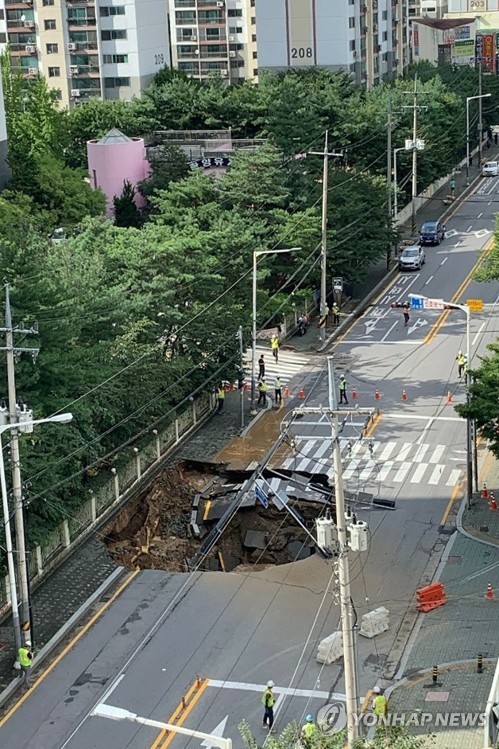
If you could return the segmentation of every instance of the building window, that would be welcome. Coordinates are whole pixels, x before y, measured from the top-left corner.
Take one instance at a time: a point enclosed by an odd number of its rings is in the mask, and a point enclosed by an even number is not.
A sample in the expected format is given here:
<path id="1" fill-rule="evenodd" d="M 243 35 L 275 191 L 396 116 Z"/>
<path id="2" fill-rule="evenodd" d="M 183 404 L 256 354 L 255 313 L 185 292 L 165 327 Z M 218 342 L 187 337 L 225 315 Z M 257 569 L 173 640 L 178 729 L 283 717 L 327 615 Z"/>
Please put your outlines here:
<path id="1" fill-rule="evenodd" d="M 125 15 L 125 6 L 100 6 L 100 16 L 106 17 L 108 16 Z"/>
<path id="2" fill-rule="evenodd" d="M 253 76 L 258 76 L 258 69 L 253 69 Z"/>
<path id="3" fill-rule="evenodd" d="M 127 34 L 126 30 L 118 29 L 112 29 L 110 30 L 103 30 L 101 33 L 101 37 L 102 41 L 106 41 L 123 39 L 127 39 Z"/>
<path id="4" fill-rule="evenodd" d="M 242 17 L 242 9 L 228 9 L 227 13 L 228 17 Z"/>
<path id="5" fill-rule="evenodd" d="M 49 6 L 53 6 L 54 4 L 54 0 L 43 0 L 42 5 L 45 7 Z"/>
<path id="6" fill-rule="evenodd" d="M 106 88 L 110 88 L 129 87 L 130 85 L 130 77 L 106 77 L 104 80 L 104 84 Z"/>
<path id="7" fill-rule="evenodd" d="M 243 31 L 242 27 L 229 27 L 229 33 L 231 34 L 242 33 Z"/>
<path id="8" fill-rule="evenodd" d="M 0 9 L 0 20 L 5 20 L 5 11 L 2 9 Z"/>
<path id="9" fill-rule="evenodd" d="M 47 54 L 57 54 L 58 52 L 58 44 L 56 43 L 49 43 L 51 44 L 46 44 L 46 50 Z"/>
<path id="10" fill-rule="evenodd" d="M 382 39 L 383 41 L 387 41 L 388 37 L 388 35 L 386 31 L 385 30 L 382 34 Z"/>
<path id="11" fill-rule="evenodd" d="M 355 28 L 355 17 L 350 17 L 349 20 L 349 28 Z"/>
<path id="12" fill-rule="evenodd" d="M 111 54 L 113 55 L 107 54 L 109 55 L 103 55 L 103 62 L 106 64 L 113 64 L 128 63 L 128 54 Z"/>
<path id="13" fill-rule="evenodd" d="M 252 42 L 257 42 L 257 36 L 258 35 L 254 34 L 252 36 Z"/>
<path id="14" fill-rule="evenodd" d="M 0 32 L 0 43 L 6 43 L 7 41 L 6 33 L 2 32 L 1 34 Z"/>
<path id="15" fill-rule="evenodd" d="M 44 21 L 44 26 L 45 30 L 55 30 L 56 28 L 56 20 L 54 19 L 48 19 Z"/>
<path id="16" fill-rule="evenodd" d="M 349 45 L 350 52 L 351 51 L 355 51 L 356 45 L 356 44 L 355 40 L 350 40 Z"/>
<path id="17" fill-rule="evenodd" d="M 257 59 L 258 55 L 256 51 L 253 51 L 252 55 L 253 59 Z"/>
<path id="18" fill-rule="evenodd" d="M 386 10 L 382 11 L 382 20 L 387 20 L 388 15 Z"/>
<path id="19" fill-rule="evenodd" d="M 251 25 L 255 25 L 256 23 L 256 17 L 251 17 Z"/>
<path id="20" fill-rule="evenodd" d="M 49 78 L 56 77 L 60 77 L 60 68 L 58 67 L 48 67 L 48 74 Z"/>

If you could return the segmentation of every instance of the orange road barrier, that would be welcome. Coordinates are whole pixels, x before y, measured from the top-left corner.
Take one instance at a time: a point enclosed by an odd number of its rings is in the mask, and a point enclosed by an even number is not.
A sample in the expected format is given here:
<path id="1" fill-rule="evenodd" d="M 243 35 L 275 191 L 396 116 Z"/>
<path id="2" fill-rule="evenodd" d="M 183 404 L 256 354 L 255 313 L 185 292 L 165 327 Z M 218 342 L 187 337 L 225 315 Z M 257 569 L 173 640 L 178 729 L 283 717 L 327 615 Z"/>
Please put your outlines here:
<path id="1" fill-rule="evenodd" d="M 450 391 L 448 391 L 447 398 L 447 404 L 453 403 L 452 402 L 452 395 Z"/>
<path id="2" fill-rule="evenodd" d="M 402 399 L 403 401 L 407 401 L 407 394 L 405 390 L 403 390 L 402 393 Z"/>
<path id="3" fill-rule="evenodd" d="M 304 399 L 305 397 L 305 395 L 303 387 L 301 387 L 299 391 L 298 398 L 300 399 Z"/>
<path id="4" fill-rule="evenodd" d="M 436 582 L 417 590 L 417 610 L 421 612 L 426 613 L 440 606 L 444 605 L 447 601 L 443 584 L 439 582 Z"/>
<path id="5" fill-rule="evenodd" d="M 289 397 L 290 392 L 289 387 L 290 386 L 286 385 L 284 391 L 284 398 Z"/>
<path id="6" fill-rule="evenodd" d="M 495 499 L 494 493 L 491 490 L 490 494 L 490 498 L 489 507 L 491 511 L 493 511 L 497 510 L 497 503 Z"/>
<path id="7" fill-rule="evenodd" d="M 375 399 L 378 400 L 382 397 L 381 396 L 378 390 L 376 390 L 375 393 Z"/>
<path id="8" fill-rule="evenodd" d="M 352 399 L 357 399 L 357 389 L 354 387 L 352 391 Z"/>
<path id="9" fill-rule="evenodd" d="M 485 483 L 484 482 L 481 492 L 481 498 L 486 499 L 490 498 L 489 497 L 489 493 Z"/>
<path id="10" fill-rule="evenodd" d="M 493 600 L 495 599 L 495 595 L 491 584 L 489 583 L 488 582 L 487 588 L 486 595 L 485 593 L 485 598 L 489 600 Z"/>

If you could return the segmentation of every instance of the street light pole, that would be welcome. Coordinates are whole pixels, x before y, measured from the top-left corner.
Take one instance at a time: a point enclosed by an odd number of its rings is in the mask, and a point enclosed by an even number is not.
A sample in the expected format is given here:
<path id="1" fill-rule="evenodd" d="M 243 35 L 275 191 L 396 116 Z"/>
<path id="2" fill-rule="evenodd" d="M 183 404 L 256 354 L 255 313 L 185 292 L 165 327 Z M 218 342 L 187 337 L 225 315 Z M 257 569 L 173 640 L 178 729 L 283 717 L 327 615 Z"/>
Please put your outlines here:
<path id="1" fill-rule="evenodd" d="M 254 415 L 255 411 L 256 379 L 255 367 L 256 365 L 256 351 L 257 329 L 257 266 L 258 258 L 263 255 L 287 253 L 301 250 L 301 247 L 294 247 L 286 249 L 275 249 L 263 251 L 253 251 L 253 268 L 252 291 L 252 360 L 251 383 L 251 414 Z"/>
<path id="2" fill-rule="evenodd" d="M 394 163 L 394 214 L 393 221 L 397 228 L 398 204 L 398 182 L 397 159 L 397 153 L 400 151 L 406 150 L 405 147 L 401 147 L 393 149 Z"/>
<path id="3" fill-rule="evenodd" d="M 469 132 L 470 128 L 469 115 L 469 103 L 473 100 L 479 99 L 481 103 L 482 98 L 487 98 L 491 96 L 491 92 L 486 94 L 482 94 L 475 96 L 467 97 L 466 102 L 466 167 L 467 185 L 470 185 L 469 176 L 470 150 L 470 143 Z M 481 133 L 480 135 L 479 162 L 478 166 L 480 166 L 481 152 Z"/>

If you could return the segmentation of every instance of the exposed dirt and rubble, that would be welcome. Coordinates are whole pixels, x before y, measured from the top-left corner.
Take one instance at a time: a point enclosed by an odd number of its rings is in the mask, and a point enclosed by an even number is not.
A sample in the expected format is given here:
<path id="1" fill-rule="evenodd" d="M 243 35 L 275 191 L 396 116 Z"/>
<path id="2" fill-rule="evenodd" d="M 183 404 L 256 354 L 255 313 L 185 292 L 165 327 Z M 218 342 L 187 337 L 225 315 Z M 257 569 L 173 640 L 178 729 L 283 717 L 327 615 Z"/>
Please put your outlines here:
<path id="1" fill-rule="evenodd" d="M 126 568 L 160 569 L 183 572 L 189 570 L 189 562 L 236 494 L 243 483 L 228 479 L 220 467 L 184 462 L 164 470 L 150 487 L 124 508 L 103 531 L 104 540 L 112 557 Z M 240 509 L 219 541 L 201 565 L 204 569 L 224 571 L 242 571 L 248 564 L 253 569 L 282 564 L 310 556 L 315 550 L 313 542 L 284 509 L 280 511 L 271 504 L 266 510 L 259 502 L 250 502 Z M 292 500 L 307 528 L 315 535 L 315 519 L 323 508 L 323 504 L 307 501 Z"/>

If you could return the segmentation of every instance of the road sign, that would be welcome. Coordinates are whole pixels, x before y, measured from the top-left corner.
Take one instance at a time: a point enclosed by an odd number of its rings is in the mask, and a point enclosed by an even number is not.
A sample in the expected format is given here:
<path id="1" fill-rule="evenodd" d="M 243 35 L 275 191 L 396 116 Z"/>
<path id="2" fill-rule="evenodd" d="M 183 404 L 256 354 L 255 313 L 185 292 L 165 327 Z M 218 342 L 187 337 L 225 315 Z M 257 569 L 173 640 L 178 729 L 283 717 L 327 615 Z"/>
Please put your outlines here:
<path id="1" fill-rule="evenodd" d="M 268 509 L 269 505 L 269 501 L 267 495 L 261 487 L 256 484 L 255 485 L 255 495 L 258 501 L 263 505 L 265 509 Z"/>
<path id="2" fill-rule="evenodd" d="M 420 310 L 424 309 L 424 306 L 423 301 L 424 303 L 423 297 L 411 296 L 410 300 L 411 308 L 414 310 Z"/>
<path id="3" fill-rule="evenodd" d="M 483 311 L 484 305 L 484 304 L 483 300 L 477 299 L 468 299 L 466 302 L 470 310 L 470 311 L 479 312 Z"/>
<path id="4" fill-rule="evenodd" d="M 445 304 L 444 300 L 440 299 L 436 299 L 424 298 L 423 303 L 423 309 L 445 309 Z"/>

